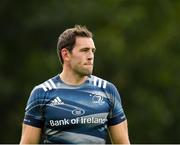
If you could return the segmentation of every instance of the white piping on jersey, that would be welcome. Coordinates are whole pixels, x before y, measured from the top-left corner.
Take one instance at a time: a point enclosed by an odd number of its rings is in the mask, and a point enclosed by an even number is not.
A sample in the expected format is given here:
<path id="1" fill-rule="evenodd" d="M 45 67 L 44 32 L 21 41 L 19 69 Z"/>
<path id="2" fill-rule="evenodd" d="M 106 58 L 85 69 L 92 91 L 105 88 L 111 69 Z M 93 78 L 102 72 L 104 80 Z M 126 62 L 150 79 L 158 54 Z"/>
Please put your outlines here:
<path id="1" fill-rule="evenodd" d="M 56 89 L 60 87 L 57 87 L 53 81 L 51 80 L 53 79 L 50 79 L 41 84 L 36 87 L 41 88 L 45 91 L 45 92 L 49 90 Z M 107 85 L 107 81 L 102 79 L 95 76 L 92 76 L 92 81 L 93 85 L 99 87 L 100 88 L 104 88 L 105 89 Z M 74 88 L 75 87 L 71 88 L 74 89 Z"/>
<path id="2" fill-rule="evenodd" d="M 55 84 L 52 80 L 53 79 L 50 79 L 41 84 L 35 87 L 36 88 L 42 88 L 45 92 L 49 90 L 56 89 L 57 88 Z"/>
<path id="3" fill-rule="evenodd" d="M 33 101 L 29 104 L 26 106 L 25 110 L 29 110 L 31 107 L 38 106 L 33 104 L 37 103 L 36 104 L 38 103 L 37 102 L 42 100 L 42 102 L 49 101 L 49 99 L 44 99 L 46 98 L 40 99 L 40 98 Z M 39 105 L 45 105 L 45 102 L 44 104 L 42 103 Z"/>
<path id="4" fill-rule="evenodd" d="M 104 118 L 105 120 L 108 114 L 108 112 L 104 112 L 106 113 L 98 113 L 85 116 L 81 116 L 84 118 L 91 118 L 92 117 L 101 118 L 106 117 Z"/>
<path id="5" fill-rule="evenodd" d="M 86 144 L 94 143 L 97 144 L 104 144 L 105 142 L 106 141 L 102 138 L 86 134 L 72 132 L 62 131 L 58 133 L 55 133 L 53 137 L 59 139 L 67 140 L 67 141 L 75 143 L 81 144 L 85 142 L 86 142 Z M 50 132 L 49 130 L 48 132 Z"/>
<path id="6" fill-rule="evenodd" d="M 65 110 L 71 112 L 73 110 L 69 109 L 59 106 L 53 106 L 49 104 L 46 105 L 49 106 L 50 106 L 54 108 Z"/>
<path id="7" fill-rule="evenodd" d="M 41 104 L 37 104 L 37 105 L 31 105 L 36 102 L 33 102 L 32 103 L 26 107 L 26 112 L 32 110 L 34 108 L 38 106 L 46 105 L 41 103 Z M 55 106 L 55 105 L 54 106 L 50 104 L 47 104 L 47 106 L 50 106 L 58 109 L 63 109 L 63 110 L 70 111 L 71 113 L 72 109 L 64 108 L 59 106 Z M 69 106 L 72 107 L 73 109 L 75 108 L 76 109 L 80 107 L 76 107 L 71 105 L 65 105 L 65 104 L 62 104 L 69 107 Z M 45 99 L 45 100 L 48 100 L 48 99 Z M 74 107 L 74 108 L 73 107 Z"/>
<path id="8" fill-rule="evenodd" d="M 44 84 L 42 84 L 34 88 L 43 88 L 43 89 L 46 93 L 47 90 Z"/>
<path id="9" fill-rule="evenodd" d="M 27 109 L 26 112 L 29 111 L 38 106 L 41 106 L 45 104 L 38 104 L 36 105 L 35 105 L 30 108 L 25 108 Z"/>
<path id="10" fill-rule="evenodd" d="M 105 89 L 107 85 L 107 81 L 102 79 L 95 76 L 93 76 L 93 84 L 94 86 L 98 86 L 99 88 L 103 87 Z"/>
<path id="11" fill-rule="evenodd" d="M 120 118 L 123 119 L 127 116 L 124 115 Z"/>
<path id="12" fill-rule="evenodd" d="M 53 81 L 51 80 L 53 79 L 49 79 L 49 81 L 53 88 L 57 88 L 56 87 Z"/>
<path id="13" fill-rule="evenodd" d="M 46 132 L 46 134 L 51 135 L 53 135 L 59 132 L 59 130 L 56 130 L 48 129 L 44 132 Z"/>
<path id="14" fill-rule="evenodd" d="M 47 80 L 45 83 L 44 81 L 44 84 L 50 91 L 52 88 Z"/>
<path id="15" fill-rule="evenodd" d="M 93 83 L 95 87 L 97 84 L 96 85 L 97 79 L 98 78 L 94 76 L 94 82 Z"/>
<path id="16" fill-rule="evenodd" d="M 98 87 L 101 87 L 102 81 L 102 79 L 100 79 L 98 85 Z"/>
<path id="17" fill-rule="evenodd" d="M 107 81 L 104 81 L 103 83 L 103 87 L 105 90 L 107 83 Z"/>
<path id="18" fill-rule="evenodd" d="M 63 102 L 64 103 L 63 106 L 64 107 L 54 105 L 48 104 L 47 105 L 52 107 L 61 109 L 72 112 L 72 110 L 77 109 L 82 109 L 82 108 L 74 106 L 75 105 L 66 104 Z M 63 108 L 65 107 L 69 107 L 69 109 L 67 108 Z"/>

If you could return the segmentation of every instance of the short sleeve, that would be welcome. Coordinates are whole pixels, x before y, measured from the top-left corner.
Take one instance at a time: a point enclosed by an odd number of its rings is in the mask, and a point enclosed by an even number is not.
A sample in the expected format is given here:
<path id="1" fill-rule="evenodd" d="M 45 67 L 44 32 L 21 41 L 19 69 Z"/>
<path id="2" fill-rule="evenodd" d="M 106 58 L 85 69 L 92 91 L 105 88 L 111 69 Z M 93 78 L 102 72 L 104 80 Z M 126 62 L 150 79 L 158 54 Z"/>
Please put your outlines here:
<path id="1" fill-rule="evenodd" d="M 23 123 L 29 125 L 40 128 L 42 128 L 44 124 L 43 109 L 44 103 L 44 99 L 45 93 L 42 88 L 36 87 L 32 90 L 32 91 L 28 100 L 25 111 L 25 115 Z"/>
<path id="2" fill-rule="evenodd" d="M 122 106 L 121 99 L 121 98 L 116 88 L 113 84 L 110 84 L 109 89 L 109 93 L 111 100 L 110 98 L 111 102 L 111 107 L 110 112 L 108 116 L 108 126 L 110 126 L 118 124 L 124 121 L 125 119 L 126 121 L 126 117 Z"/>

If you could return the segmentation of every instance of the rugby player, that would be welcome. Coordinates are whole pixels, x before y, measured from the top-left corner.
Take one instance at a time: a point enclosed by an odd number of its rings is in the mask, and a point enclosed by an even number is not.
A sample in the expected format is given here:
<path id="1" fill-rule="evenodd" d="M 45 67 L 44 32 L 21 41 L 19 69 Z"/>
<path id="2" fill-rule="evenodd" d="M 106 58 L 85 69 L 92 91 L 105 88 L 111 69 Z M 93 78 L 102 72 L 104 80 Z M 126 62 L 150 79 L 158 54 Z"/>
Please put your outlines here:
<path id="1" fill-rule="evenodd" d="M 130 144 L 128 133 L 127 120 L 122 105 L 120 96 L 115 86 L 110 82 L 96 76 L 92 75 L 94 60 L 94 54 L 96 50 L 92 34 L 85 26 L 75 25 L 75 27 L 67 29 L 59 36 L 57 47 L 58 56 L 63 67 L 62 72 L 42 83 L 34 87 L 29 97 L 25 111 L 25 115 L 22 128 L 21 144 L 39 144 L 41 139 L 42 143 L 63 144 L 105 144 L 108 132 L 109 132 L 112 142 L 116 144 Z"/>

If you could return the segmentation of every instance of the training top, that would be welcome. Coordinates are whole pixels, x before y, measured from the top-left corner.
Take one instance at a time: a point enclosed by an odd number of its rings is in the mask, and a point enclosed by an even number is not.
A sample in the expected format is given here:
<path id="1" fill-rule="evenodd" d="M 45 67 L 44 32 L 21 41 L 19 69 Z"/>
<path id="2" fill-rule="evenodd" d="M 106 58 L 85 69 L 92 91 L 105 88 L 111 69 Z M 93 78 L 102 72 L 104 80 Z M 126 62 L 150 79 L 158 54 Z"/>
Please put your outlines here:
<path id="1" fill-rule="evenodd" d="M 105 144 L 107 135 L 107 127 L 112 126 L 118 124 L 122 122 L 126 119 L 122 106 L 120 96 L 115 86 L 111 83 L 98 77 L 91 75 L 88 78 L 83 84 L 78 86 L 68 85 L 61 80 L 59 75 L 56 76 L 35 87 L 32 91 L 27 103 L 25 111 L 24 124 L 39 128 L 42 128 L 42 142 L 47 143 L 78 144 Z"/>

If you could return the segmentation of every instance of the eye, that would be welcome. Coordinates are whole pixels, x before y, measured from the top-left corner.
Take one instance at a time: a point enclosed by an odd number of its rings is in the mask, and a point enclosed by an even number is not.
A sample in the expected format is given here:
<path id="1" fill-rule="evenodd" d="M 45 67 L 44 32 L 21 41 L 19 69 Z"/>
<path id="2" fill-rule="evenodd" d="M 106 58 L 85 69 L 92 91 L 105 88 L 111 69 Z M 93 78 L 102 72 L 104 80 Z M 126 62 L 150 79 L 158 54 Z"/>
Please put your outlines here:
<path id="1" fill-rule="evenodd" d="M 86 52 L 90 49 L 86 48 L 81 49 L 82 52 Z"/>
<path id="2" fill-rule="evenodd" d="M 96 51 L 95 47 L 94 49 L 93 47 L 92 52 L 95 53 Z"/>
<path id="3" fill-rule="evenodd" d="M 95 53 L 96 49 L 97 48 L 83 48 L 79 50 L 82 52 L 88 52 L 92 51 L 92 53 Z"/>

